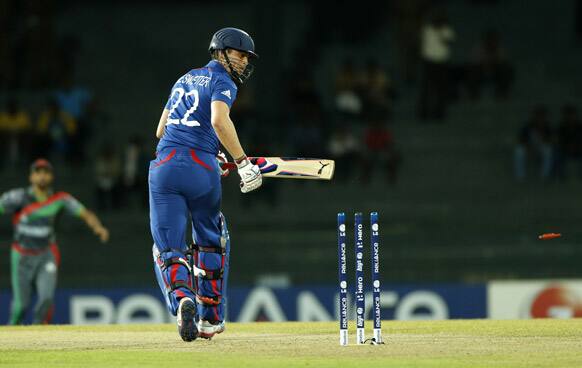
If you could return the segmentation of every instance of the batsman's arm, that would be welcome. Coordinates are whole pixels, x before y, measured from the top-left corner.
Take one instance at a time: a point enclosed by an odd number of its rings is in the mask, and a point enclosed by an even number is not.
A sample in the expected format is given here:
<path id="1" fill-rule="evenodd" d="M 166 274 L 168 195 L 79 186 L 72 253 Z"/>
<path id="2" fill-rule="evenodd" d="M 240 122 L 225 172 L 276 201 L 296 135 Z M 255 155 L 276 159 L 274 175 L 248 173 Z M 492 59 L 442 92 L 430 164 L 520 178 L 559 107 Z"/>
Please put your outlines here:
<path id="1" fill-rule="evenodd" d="M 156 138 L 161 139 L 164 133 L 165 126 L 168 118 L 169 113 L 169 109 L 164 109 L 160 118 L 156 131 Z"/>
<path id="2" fill-rule="evenodd" d="M 262 179 L 260 169 L 248 159 L 241 145 L 234 125 L 229 115 L 230 108 L 224 101 L 216 100 L 211 102 L 211 123 L 220 141 L 225 148 L 234 159 L 238 168 L 237 172 L 241 178 L 240 187 L 242 193 L 247 193 L 260 187 L 262 183 Z"/>
<path id="3" fill-rule="evenodd" d="M 221 143 L 229 153 L 233 159 L 238 160 L 244 159 L 246 156 L 244 151 L 240 143 L 234 124 L 230 118 L 229 114 L 230 110 L 228 106 L 225 102 L 215 100 L 211 104 L 211 123 Z"/>
<path id="4" fill-rule="evenodd" d="M 86 223 L 96 235 L 100 238 L 101 242 L 106 243 L 109 239 L 109 233 L 108 229 L 104 227 L 98 217 L 91 211 L 83 208 L 79 215 Z"/>

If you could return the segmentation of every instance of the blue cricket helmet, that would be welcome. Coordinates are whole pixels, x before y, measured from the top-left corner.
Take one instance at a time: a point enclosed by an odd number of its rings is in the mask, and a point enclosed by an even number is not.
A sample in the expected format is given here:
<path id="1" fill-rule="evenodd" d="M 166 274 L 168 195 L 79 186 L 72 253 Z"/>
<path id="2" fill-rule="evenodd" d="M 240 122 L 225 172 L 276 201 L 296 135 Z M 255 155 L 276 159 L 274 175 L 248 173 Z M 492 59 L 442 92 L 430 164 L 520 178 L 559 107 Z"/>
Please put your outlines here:
<path id="1" fill-rule="evenodd" d="M 215 50 L 224 50 L 229 48 L 248 53 L 252 57 L 258 58 L 258 56 L 255 52 L 255 48 L 254 41 L 248 33 L 240 29 L 229 27 L 218 30 L 212 37 L 209 47 L 209 52 L 211 53 Z"/>

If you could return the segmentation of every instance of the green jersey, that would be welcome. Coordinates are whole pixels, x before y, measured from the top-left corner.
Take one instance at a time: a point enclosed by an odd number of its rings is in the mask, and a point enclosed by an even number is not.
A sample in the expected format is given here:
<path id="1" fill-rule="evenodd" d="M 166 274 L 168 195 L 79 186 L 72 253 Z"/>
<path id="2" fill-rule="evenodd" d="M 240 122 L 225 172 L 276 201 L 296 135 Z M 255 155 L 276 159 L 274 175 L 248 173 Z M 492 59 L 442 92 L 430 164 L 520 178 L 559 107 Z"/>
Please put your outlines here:
<path id="1" fill-rule="evenodd" d="M 84 207 L 81 203 L 68 193 L 64 192 L 51 193 L 45 200 L 39 201 L 34 194 L 32 187 L 27 188 L 20 188 L 11 190 L 3 194 L 0 198 L 0 214 L 9 213 L 13 214 L 12 222 L 14 227 L 14 241 L 24 248 L 35 250 L 43 249 L 56 241 L 54 227 L 56 217 L 64 210 L 75 216 L 79 216 Z"/>

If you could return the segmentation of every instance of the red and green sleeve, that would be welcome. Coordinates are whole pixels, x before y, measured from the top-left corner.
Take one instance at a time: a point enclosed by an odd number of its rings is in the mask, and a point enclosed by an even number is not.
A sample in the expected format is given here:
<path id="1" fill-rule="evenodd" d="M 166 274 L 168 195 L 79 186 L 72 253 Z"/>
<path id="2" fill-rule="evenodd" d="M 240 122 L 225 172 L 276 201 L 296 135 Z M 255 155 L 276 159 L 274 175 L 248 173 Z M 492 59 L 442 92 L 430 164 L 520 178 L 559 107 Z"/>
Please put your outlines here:
<path id="1" fill-rule="evenodd" d="M 23 216 L 26 216 L 29 221 L 34 221 L 35 219 L 55 216 L 63 207 L 71 214 L 74 216 L 79 216 L 84 208 L 84 206 L 77 200 L 69 194 L 65 192 L 59 192 L 52 195 L 46 200 L 42 202 L 37 202 L 25 207 L 13 217 L 13 223 L 18 223 Z"/>

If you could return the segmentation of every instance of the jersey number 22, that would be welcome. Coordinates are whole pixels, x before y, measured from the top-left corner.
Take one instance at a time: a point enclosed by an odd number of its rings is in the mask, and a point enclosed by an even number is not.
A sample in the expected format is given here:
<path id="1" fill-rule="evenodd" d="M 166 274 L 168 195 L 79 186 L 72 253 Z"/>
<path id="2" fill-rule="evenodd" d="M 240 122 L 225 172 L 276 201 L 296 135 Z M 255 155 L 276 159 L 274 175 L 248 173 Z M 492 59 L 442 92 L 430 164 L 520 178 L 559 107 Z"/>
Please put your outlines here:
<path id="1" fill-rule="evenodd" d="M 166 125 L 171 124 L 182 124 L 191 127 L 200 126 L 199 122 L 195 120 L 188 120 L 191 114 L 197 109 L 199 102 L 199 92 L 195 89 L 187 92 L 182 88 L 175 88 L 173 92 L 174 94 L 177 93 L 178 95 L 169 112 L 167 121 Z M 192 106 L 186 111 L 181 119 L 171 118 L 175 110 L 182 102 L 183 106 L 187 100 L 189 96 L 193 96 Z"/>

